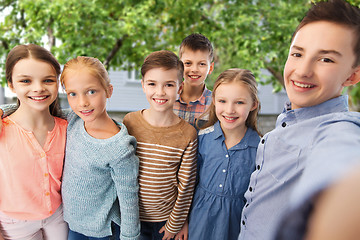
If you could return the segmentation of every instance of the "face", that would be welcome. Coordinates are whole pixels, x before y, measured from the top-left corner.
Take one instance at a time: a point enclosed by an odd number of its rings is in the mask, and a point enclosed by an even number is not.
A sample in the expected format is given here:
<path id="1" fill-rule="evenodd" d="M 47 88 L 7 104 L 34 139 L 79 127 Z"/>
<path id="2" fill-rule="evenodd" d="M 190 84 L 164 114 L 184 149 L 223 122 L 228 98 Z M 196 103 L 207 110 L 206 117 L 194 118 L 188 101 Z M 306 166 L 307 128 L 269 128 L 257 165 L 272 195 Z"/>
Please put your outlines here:
<path id="1" fill-rule="evenodd" d="M 344 86 L 349 86 L 354 84 L 359 81 L 359 67 L 355 68 L 352 67 L 355 60 L 355 55 L 353 51 L 354 41 L 354 36 L 351 30 L 340 25 L 330 22 L 321 21 L 304 25 L 296 34 L 291 45 L 284 71 L 284 80 L 287 93 L 292 105 L 292 109 L 314 106 L 333 98 L 340 96 Z"/>
<path id="2" fill-rule="evenodd" d="M 241 83 L 235 82 L 225 83 L 219 85 L 215 91 L 215 98 L 213 99 L 215 107 L 215 112 L 218 119 L 223 130 L 224 131 L 230 130 L 235 131 L 242 131 L 245 127 L 245 123 L 250 111 L 256 109 L 256 104 L 254 104 L 247 86 Z"/>
<path id="3" fill-rule="evenodd" d="M 145 74 L 143 78 L 142 83 L 143 90 L 150 105 L 150 109 L 154 111 L 160 112 L 173 111 L 173 105 L 177 97 L 177 92 L 179 87 L 177 71 L 176 69 L 166 70 L 159 68 L 155 68 L 150 70 Z"/>
<path id="4" fill-rule="evenodd" d="M 213 71 L 214 63 L 211 63 L 209 57 L 209 53 L 206 51 L 199 51 L 201 50 L 194 51 L 185 48 L 183 54 L 182 52 L 181 60 L 184 64 L 184 80 L 186 84 L 191 84 L 189 85 L 196 86 L 203 85 L 208 74 L 209 75 Z"/>
<path id="5" fill-rule="evenodd" d="M 28 108 L 34 111 L 49 111 L 49 107 L 56 99 L 58 92 L 58 85 L 56 72 L 52 65 L 42 61 L 36 60 L 32 58 L 29 58 L 20 60 L 16 63 L 13 69 L 12 78 L 12 83 L 8 83 L 10 88 L 17 96 L 20 102 L 20 108 Z"/>
<path id="6" fill-rule="evenodd" d="M 98 79 L 91 74 L 86 70 L 70 70 L 65 77 L 64 82 L 65 87 L 69 104 L 72 109 L 85 123 L 93 123 L 107 116 L 106 109 L 106 102 L 107 98 L 111 96 L 112 90 L 112 86 L 109 87 L 109 94 L 107 94 L 99 79 Z"/>

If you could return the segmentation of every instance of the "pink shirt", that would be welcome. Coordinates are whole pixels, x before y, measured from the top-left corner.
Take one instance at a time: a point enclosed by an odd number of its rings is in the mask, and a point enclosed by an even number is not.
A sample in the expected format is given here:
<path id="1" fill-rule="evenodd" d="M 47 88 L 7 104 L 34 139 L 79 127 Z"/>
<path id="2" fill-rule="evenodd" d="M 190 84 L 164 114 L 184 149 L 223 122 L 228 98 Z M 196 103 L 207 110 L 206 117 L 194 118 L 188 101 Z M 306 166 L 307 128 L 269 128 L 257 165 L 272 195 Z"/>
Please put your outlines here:
<path id="1" fill-rule="evenodd" d="M 23 220 L 38 220 L 46 218 L 53 214 L 60 205 L 61 201 L 60 189 L 65 149 L 66 131 L 67 124 L 66 120 L 55 117 L 55 126 L 52 131 L 48 132 L 47 138 L 44 147 L 39 144 L 32 132 L 25 130 L 8 117 L 2 120 L 3 127 L 0 136 L 0 211 L 13 218 Z"/>

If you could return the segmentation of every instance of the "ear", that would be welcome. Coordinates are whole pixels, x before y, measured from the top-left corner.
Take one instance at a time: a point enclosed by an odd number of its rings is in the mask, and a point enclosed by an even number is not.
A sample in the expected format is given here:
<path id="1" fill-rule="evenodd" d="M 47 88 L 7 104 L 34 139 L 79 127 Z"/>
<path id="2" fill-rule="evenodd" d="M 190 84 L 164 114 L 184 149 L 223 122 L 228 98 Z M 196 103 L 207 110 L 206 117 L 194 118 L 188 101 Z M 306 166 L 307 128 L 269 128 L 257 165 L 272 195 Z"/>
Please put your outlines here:
<path id="1" fill-rule="evenodd" d="M 214 68 L 214 63 L 213 61 L 210 65 L 210 68 L 208 74 L 209 75 L 213 72 Z"/>
<path id="2" fill-rule="evenodd" d="M 253 106 L 250 111 L 252 111 L 256 109 L 257 107 L 258 109 L 259 103 L 258 102 L 254 102 Z"/>
<path id="3" fill-rule="evenodd" d="M 8 88 L 14 93 L 16 93 L 16 92 L 14 88 L 12 83 L 8 81 L 7 84 L 8 84 Z"/>
<path id="4" fill-rule="evenodd" d="M 177 94 L 181 94 L 181 93 L 183 90 L 184 82 L 182 82 L 179 87 L 177 93 Z"/>
<path id="5" fill-rule="evenodd" d="M 144 93 L 145 93 L 144 80 L 142 78 L 141 82 L 142 88 Z"/>
<path id="6" fill-rule="evenodd" d="M 351 86 L 357 84 L 360 80 L 360 64 L 359 66 L 355 68 L 355 70 L 351 75 L 343 84 L 344 87 Z"/>
<path id="7" fill-rule="evenodd" d="M 110 98 L 112 96 L 113 92 L 113 86 L 114 85 L 110 84 L 109 83 L 108 90 L 107 98 Z"/>

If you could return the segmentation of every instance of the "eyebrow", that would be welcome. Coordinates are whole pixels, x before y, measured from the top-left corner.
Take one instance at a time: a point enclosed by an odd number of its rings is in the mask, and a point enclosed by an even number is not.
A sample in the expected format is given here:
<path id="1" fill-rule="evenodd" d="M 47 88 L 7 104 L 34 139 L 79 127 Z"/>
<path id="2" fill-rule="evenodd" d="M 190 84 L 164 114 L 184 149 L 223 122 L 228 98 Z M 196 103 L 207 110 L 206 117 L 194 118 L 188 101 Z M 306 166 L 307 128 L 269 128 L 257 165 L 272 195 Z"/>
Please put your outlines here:
<path id="1" fill-rule="evenodd" d="M 341 57 L 342 55 L 341 53 L 335 50 L 327 50 L 323 49 L 325 50 L 321 50 L 317 53 L 322 54 L 333 54 Z M 300 51 L 304 51 L 304 48 L 294 45 L 290 48 L 294 48 Z"/>
<path id="2" fill-rule="evenodd" d="M 17 75 L 17 77 L 33 77 L 30 75 L 24 74 L 21 74 Z M 56 75 L 46 75 L 48 76 L 44 76 L 43 78 L 56 78 Z"/>

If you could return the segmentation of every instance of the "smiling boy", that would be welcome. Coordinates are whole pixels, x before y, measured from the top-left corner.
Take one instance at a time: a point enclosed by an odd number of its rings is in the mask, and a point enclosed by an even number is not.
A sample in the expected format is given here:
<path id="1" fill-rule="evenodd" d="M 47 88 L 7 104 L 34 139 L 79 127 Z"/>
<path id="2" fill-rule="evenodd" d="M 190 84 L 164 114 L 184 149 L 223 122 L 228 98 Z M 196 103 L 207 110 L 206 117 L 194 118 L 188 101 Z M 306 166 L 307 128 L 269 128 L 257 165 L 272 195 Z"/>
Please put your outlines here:
<path id="1" fill-rule="evenodd" d="M 213 48 L 211 42 L 204 35 L 197 33 L 193 33 L 186 37 L 181 43 L 179 51 L 179 56 L 184 65 L 184 81 L 179 91 L 180 95 L 179 96 L 174 104 L 174 112 L 180 117 L 184 119 L 192 125 L 196 127 L 196 121 L 199 117 L 211 104 L 211 91 L 206 88 L 205 83 L 207 76 L 211 74 L 214 68 L 213 55 Z"/>
<path id="2" fill-rule="evenodd" d="M 276 128 L 264 136 L 260 142 L 256 160 L 256 169 L 251 176 L 249 187 L 245 195 L 247 202 L 243 210 L 241 228 L 239 240 L 250 239 L 302 239 L 306 233 L 306 227 L 313 208 L 317 204 L 316 197 L 332 183 L 338 179 L 359 163 L 360 147 L 360 113 L 349 112 L 347 98 L 341 95 L 344 87 L 355 85 L 360 79 L 360 10 L 341 0 L 331 0 L 314 4 L 296 30 L 292 40 L 288 57 L 284 70 L 284 77 L 285 87 L 290 101 L 277 119 Z"/>
<path id="3" fill-rule="evenodd" d="M 183 78 L 183 64 L 173 52 L 163 50 L 151 53 L 145 60 L 141 69 L 143 90 L 150 105 L 148 109 L 130 113 L 125 116 L 123 121 L 131 135 L 137 139 L 137 148 L 136 153 L 140 160 L 139 179 L 139 202 L 141 226 L 141 240 L 170 240 L 180 231 L 188 215 L 195 185 L 196 171 L 197 133 L 192 126 L 173 112 L 173 105 L 176 99 L 178 90 Z"/>

